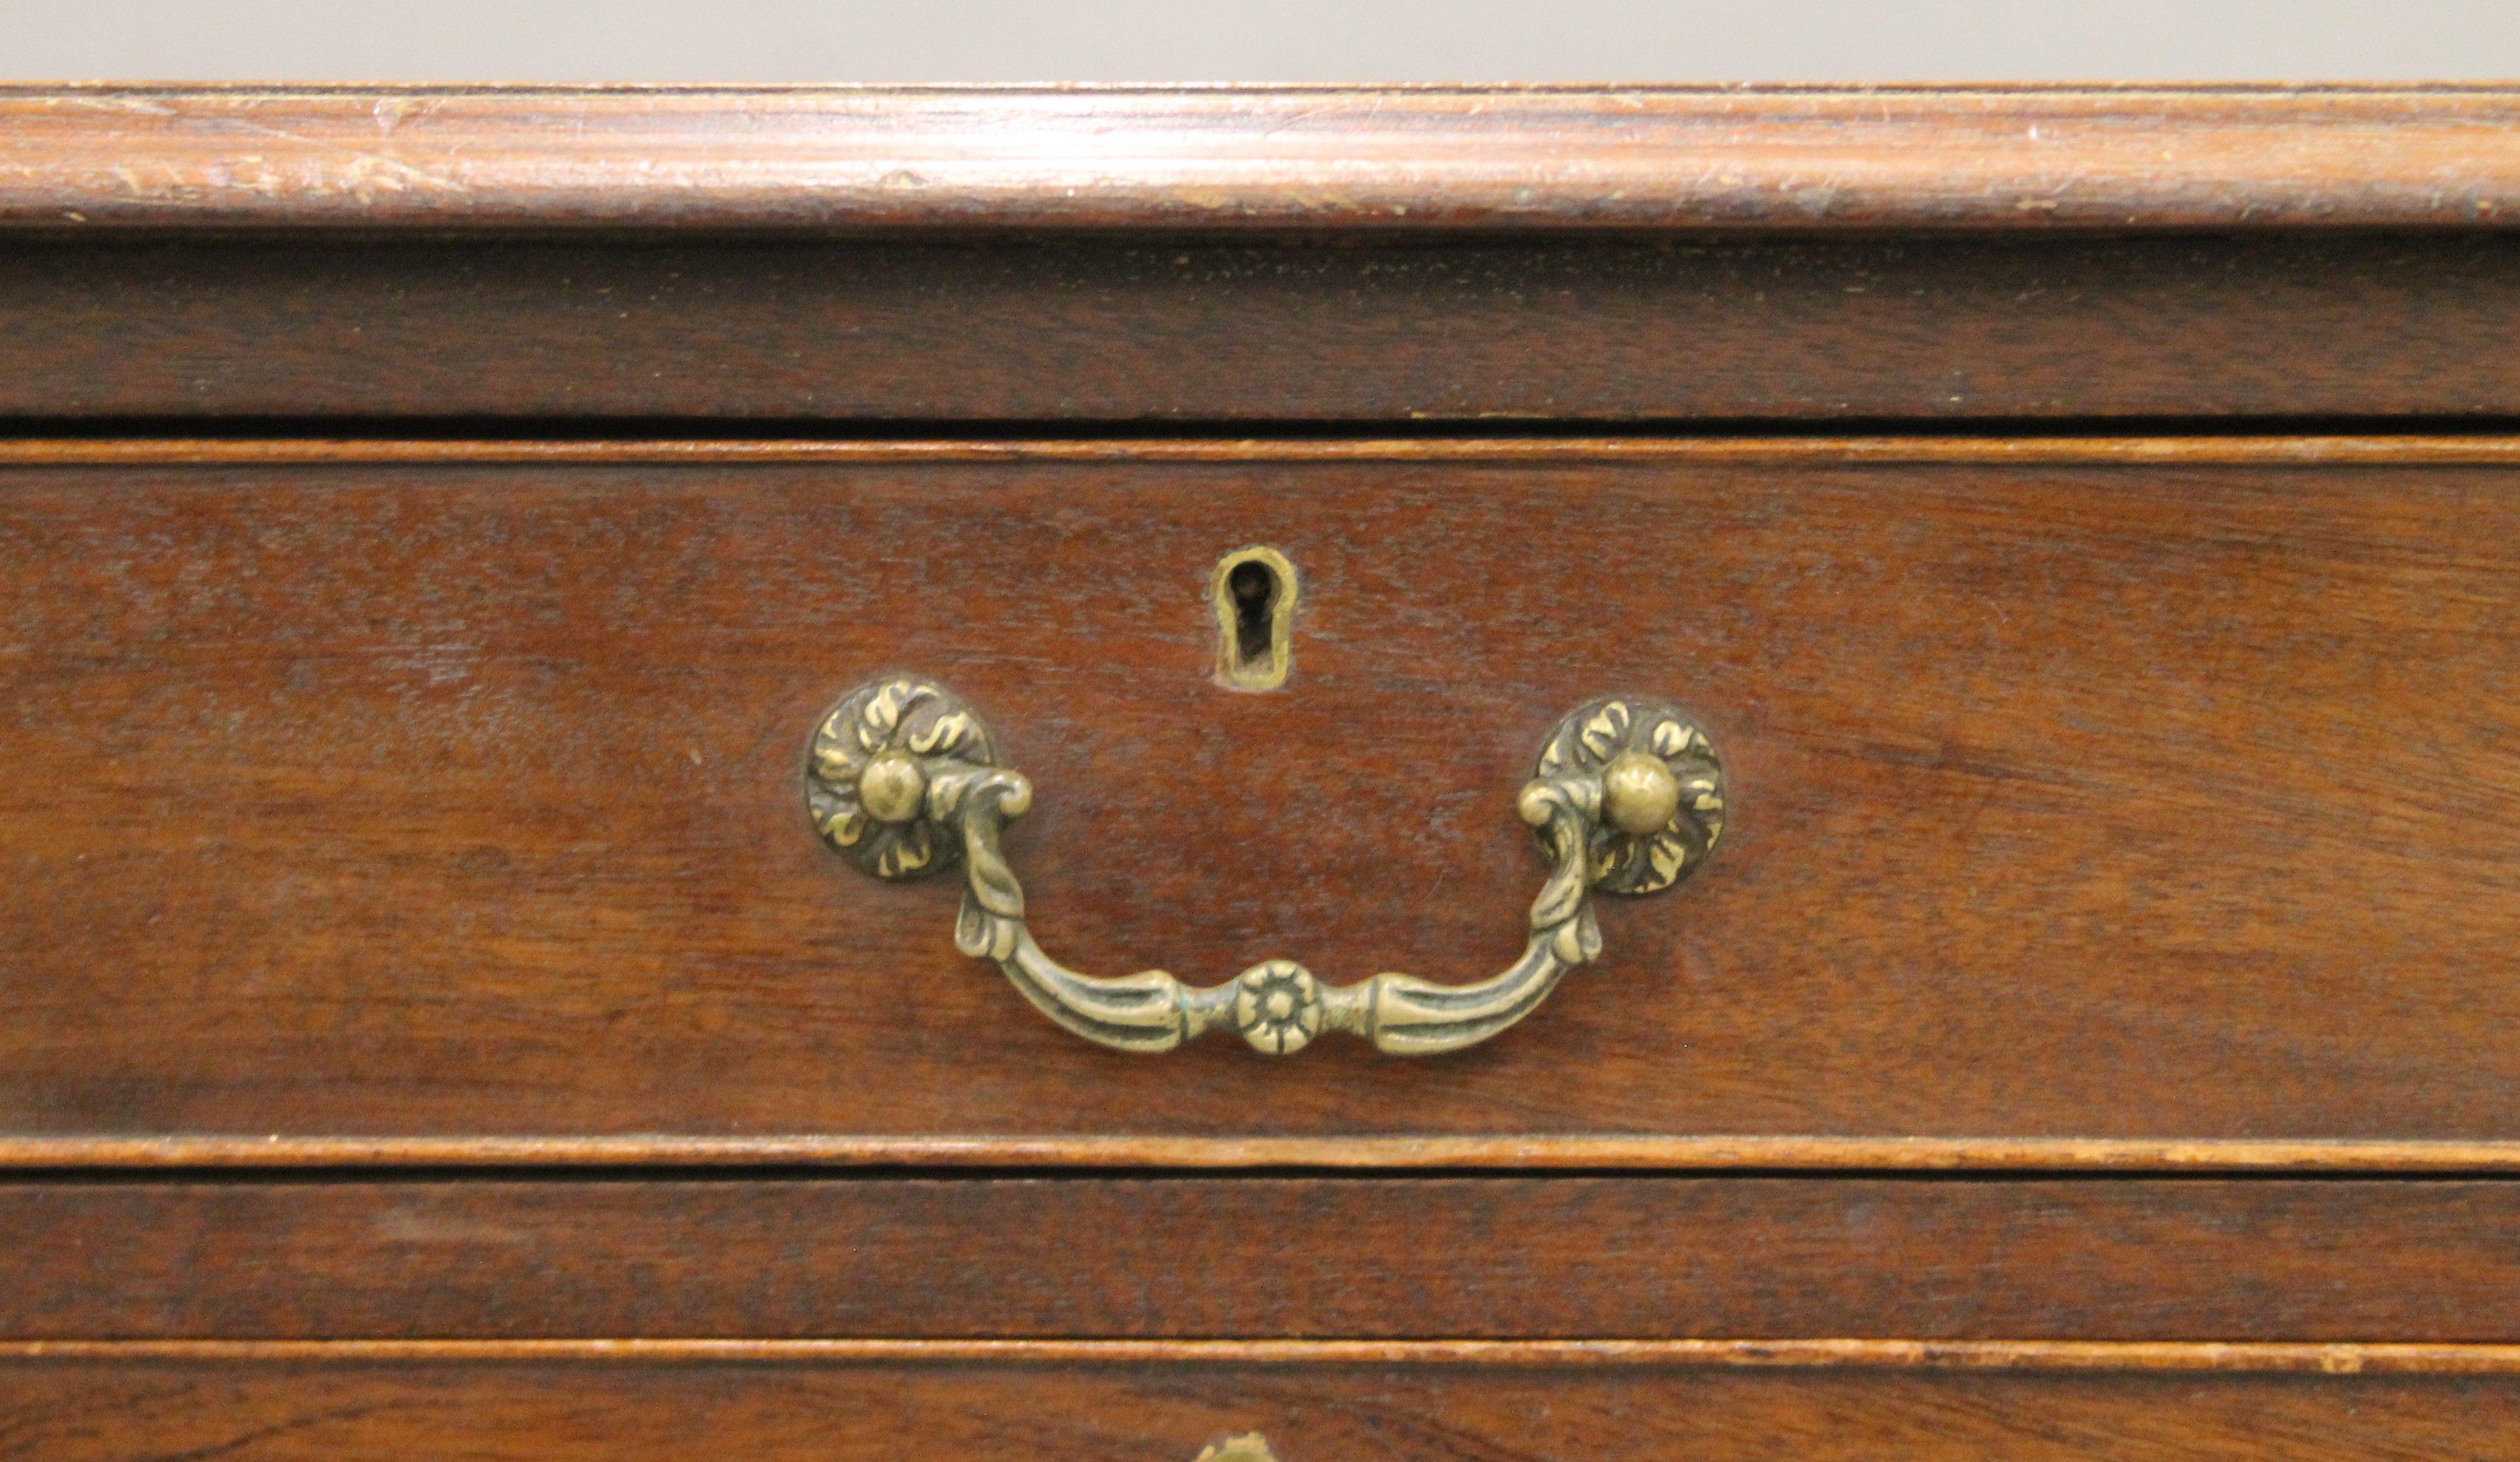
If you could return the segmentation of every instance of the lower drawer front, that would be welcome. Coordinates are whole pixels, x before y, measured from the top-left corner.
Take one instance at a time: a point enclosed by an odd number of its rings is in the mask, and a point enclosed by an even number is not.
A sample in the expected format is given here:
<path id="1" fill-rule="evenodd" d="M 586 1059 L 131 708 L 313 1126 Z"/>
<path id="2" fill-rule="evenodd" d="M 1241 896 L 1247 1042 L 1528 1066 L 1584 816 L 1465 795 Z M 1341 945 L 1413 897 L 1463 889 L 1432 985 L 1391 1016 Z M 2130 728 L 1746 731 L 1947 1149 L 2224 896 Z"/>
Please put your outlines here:
<path id="1" fill-rule="evenodd" d="M 465 1458 L 482 1462 L 684 1462 L 703 1456 L 761 1462 L 895 1462 L 908 1457 L 982 1462 L 1395 1462 L 1877 1461 L 1881 1459 L 2342 1462 L 2346 1459 L 2504 1459 L 2520 1427 L 2520 1376 L 2472 1356 L 2431 1358 L 2471 1372 L 2320 1371 L 2316 1355 L 2156 1355 L 2138 1365 L 2033 1354 L 1808 1365 L 1766 1356 L 1523 1358 L 1476 1363 L 1280 1356 L 1272 1360 L 1012 1358 L 810 1357 L 731 1348 L 719 1356 L 503 1357 L 328 1353 L 13 1356 L 0 1360 L 0 1457 L 70 1462 L 216 1457 L 223 1462 L 338 1462 L 346 1458 Z"/>
<path id="2" fill-rule="evenodd" d="M 2268 441 L 719 447 L 14 447 L 0 474 L 0 688 L 12 772 L 0 785 L 10 917 L 0 921 L 0 1127 L 19 1162 L 127 1157 L 118 1140 L 226 1135 L 285 1161 L 298 1140 L 430 1139 L 421 1162 L 466 1162 L 468 1139 L 649 1140 L 638 1157 L 790 1138 L 977 1161 L 1074 1156 L 1022 1138 L 1394 1140 L 1598 1134 L 2505 1143 L 2448 1162 L 2512 1159 L 2520 1029 L 2520 445 Z M 1102 975 L 1160 965 L 1205 986 L 1271 956 L 1303 961 L 1333 986 L 1392 969 L 1454 982 L 1495 973 L 1521 948 L 1546 867 L 1515 805 L 1544 735 L 1570 707 L 1611 692 L 1670 698 L 1705 725 L 1732 776 L 1722 846 L 1678 893 L 1600 902 L 1601 954 L 1529 1019 L 1466 1053 L 1403 1061 L 1333 1033 L 1265 1061 L 1225 1030 L 1162 1058 L 1102 1051 L 1056 1028 L 955 943 L 955 883 L 881 884 L 822 845 L 802 796 L 808 739 L 843 691 L 892 670 L 931 676 L 969 699 L 1038 793 L 1005 842 L 1044 948 Z M 1284 684 L 1264 694 L 1221 687 L 1213 574 L 1229 552 L 1276 548 L 1297 575 Z"/>
<path id="3" fill-rule="evenodd" d="M 42 1182 L 0 1187 L 0 1341 L 779 1339 L 1281 1340 L 1799 1340 L 2520 1343 L 2520 1182 L 2506 1180 L 1882 1179 L 1717 1177 L 820 1179 L 781 1180 Z"/>

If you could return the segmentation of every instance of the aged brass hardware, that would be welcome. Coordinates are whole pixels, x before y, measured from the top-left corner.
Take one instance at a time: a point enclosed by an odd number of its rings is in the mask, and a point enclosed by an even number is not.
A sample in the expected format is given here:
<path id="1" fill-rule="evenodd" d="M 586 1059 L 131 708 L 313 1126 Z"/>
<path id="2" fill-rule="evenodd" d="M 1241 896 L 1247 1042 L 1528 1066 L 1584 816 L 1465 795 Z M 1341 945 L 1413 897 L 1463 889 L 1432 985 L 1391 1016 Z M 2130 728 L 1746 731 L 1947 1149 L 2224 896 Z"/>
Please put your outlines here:
<path id="1" fill-rule="evenodd" d="M 1472 1045 L 1511 1026 L 1537 1007 L 1566 972 L 1599 954 L 1601 937 L 1588 898 L 1592 889 L 1636 895 L 1670 888 L 1706 860 L 1725 824 L 1725 775 L 1702 730 L 1667 704 L 1635 698 L 1601 698 L 1575 708 L 1552 729 L 1516 802 L 1553 867 L 1530 912 L 1531 936 L 1522 956 L 1500 976 L 1456 986 L 1388 972 L 1349 985 L 1326 986 L 1295 962 L 1269 959 L 1222 985 L 1194 987 L 1158 969 L 1119 978 L 1089 977 L 1056 964 L 1035 944 L 1025 925 L 1023 892 L 1001 848 L 1002 826 L 1029 808 L 1034 791 L 1027 777 L 999 763 L 993 737 L 966 704 L 930 680 L 892 676 L 858 686 L 818 724 L 804 785 L 812 820 L 825 841 L 861 870 L 888 880 L 918 878 L 963 863 L 967 879 L 955 937 L 964 953 L 992 960 L 1036 1007 L 1065 1028 L 1107 1047 L 1163 1052 L 1210 1029 L 1231 1027 L 1262 1054 L 1292 1055 L 1327 1029 L 1361 1035 L 1390 1054 L 1432 1054 Z"/>
<path id="2" fill-rule="evenodd" d="M 1255 545 L 1227 555 L 1217 566 L 1212 576 L 1211 592 L 1219 624 L 1216 681 L 1228 689 L 1262 692 L 1283 685 L 1291 665 L 1291 619 L 1300 585 L 1292 563 L 1275 549 Z"/>
<path id="3" fill-rule="evenodd" d="M 1209 1444 L 1199 1453 L 1193 1462 L 1278 1462 L 1264 1436 L 1255 1433 L 1226 1438 Z"/>

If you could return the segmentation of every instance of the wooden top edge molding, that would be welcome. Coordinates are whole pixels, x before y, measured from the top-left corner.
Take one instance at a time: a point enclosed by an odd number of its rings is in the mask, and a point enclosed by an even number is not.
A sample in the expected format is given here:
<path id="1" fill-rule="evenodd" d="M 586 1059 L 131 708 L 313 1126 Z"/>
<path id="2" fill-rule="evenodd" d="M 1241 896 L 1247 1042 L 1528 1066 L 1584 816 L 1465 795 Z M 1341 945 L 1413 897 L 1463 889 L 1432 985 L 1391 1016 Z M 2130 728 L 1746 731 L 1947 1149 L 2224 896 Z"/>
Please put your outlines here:
<path id="1" fill-rule="evenodd" d="M 2520 87 L 1288 88 L 292 88 L 288 87 L 0 86 L 0 226 L 976 228 L 1996 228 L 2503 226 L 2520 213 Z"/>
<path id="2" fill-rule="evenodd" d="M 47 438 L 0 439 L 0 466 L 319 465 L 330 464 L 612 465 L 1075 461 L 1449 461 L 1479 462 L 1634 460 L 1695 462 L 2066 465 L 2146 463 L 2170 465 L 2340 464 L 2509 465 L 2520 462 L 2520 435 L 2012 437 L 1865 436 L 1859 437 L 1721 437 L 1285 439 L 869 440 L 591 440 Z"/>
<path id="3" fill-rule="evenodd" d="M 0 1341 L 0 1361 L 468 1363 L 1002 1364 L 1472 1365 L 1507 1367 L 1728 1367 L 1939 1370 L 2290 1372 L 2337 1374 L 2520 1374 L 2520 1345 L 2009 1341 L 1931 1342 L 1903 1340 L 1461 1341 L 1139 1341 L 665 1340 L 591 1339 L 489 1341 Z"/>
<path id="4" fill-rule="evenodd" d="M 1822 1136 L 1167 1137 L 703 1137 L 663 1135 L 510 1137 L 193 1136 L 158 1137 L 0 1137 L 0 1169 L 227 1167 L 834 1166 L 1175 1168 L 1765 1170 L 1989 1170 L 2454 1172 L 2520 1171 L 2520 1141 L 2169 1141 L 2059 1138 L 1882 1138 Z"/>

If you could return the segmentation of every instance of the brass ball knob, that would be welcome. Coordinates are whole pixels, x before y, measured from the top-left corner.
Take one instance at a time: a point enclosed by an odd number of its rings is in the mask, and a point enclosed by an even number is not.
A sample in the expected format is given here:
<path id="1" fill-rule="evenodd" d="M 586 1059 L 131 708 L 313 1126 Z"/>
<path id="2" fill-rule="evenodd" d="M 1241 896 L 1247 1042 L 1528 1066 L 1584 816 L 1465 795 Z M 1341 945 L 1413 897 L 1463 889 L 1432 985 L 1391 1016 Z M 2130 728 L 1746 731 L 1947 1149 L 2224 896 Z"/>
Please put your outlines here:
<path id="1" fill-rule="evenodd" d="M 1631 836 L 1643 837 L 1663 829 L 1678 811 L 1681 790 L 1677 777 L 1663 759 L 1648 753 L 1631 750 L 1612 758 L 1603 772 L 1603 812 L 1610 823 Z"/>
<path id="2" fill-rule="evenodd" d="M 895 750 L 882 753 L 868 762 L 860 776 L 857 792 L 866 812 L 880 822 L 895 824 L 911 821 L 921 813 L 926 793 L 926 775 L 918 758 L 905 752 Z"/>

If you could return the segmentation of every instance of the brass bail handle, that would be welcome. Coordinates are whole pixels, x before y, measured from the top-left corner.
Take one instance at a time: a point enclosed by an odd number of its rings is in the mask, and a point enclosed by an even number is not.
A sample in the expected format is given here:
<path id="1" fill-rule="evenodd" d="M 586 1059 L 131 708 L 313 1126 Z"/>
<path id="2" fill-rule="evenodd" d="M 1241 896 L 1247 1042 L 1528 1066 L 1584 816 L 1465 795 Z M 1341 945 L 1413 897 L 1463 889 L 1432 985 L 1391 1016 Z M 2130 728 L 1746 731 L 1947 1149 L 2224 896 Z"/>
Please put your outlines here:
<path id="1" fill-rule="evenodd" d="M 1507 971 L 1476 983 L 1445 984 L 1390 972 L 1346 985 L 1325 985 L 1296 962 L 1269 959 L 1222 985 L 1192 986 L 1158 969 L 1108 979 L 1064 969 L 1035 945 L 1024 922 L 1024 894 L 1001 848 L 1002 827 L 1031 806 L 1030 780 L 999 762 L 992 734 L 962 700 L 928 679 L 889 676 L 858 686 L 819 723 L 805 777 L 806 801 L 822 839 L 862 871 L 892 881 L 924 877 L 962 864 L 966 883 L 955 937 L 964 953 L 993 961 L 1033 1005 L 1068 1030 L 1113 1049 L 1162 1053 L 1213 1028 L 1231 1027 L 1263 1055 L 1293 1055 L 1326 1029 L 1363 1036 L 1384 1052 L 1414 1056 L 1460 1049 L 1493 1036 L 1536 1009 L 1566 972 L 1598 956 L 1601 937 L 1589 900 L 1593 890 L 1638 895 L 1671 888 L 1706 861 L 1724 827 L 1725 774 L 1703 730 L 1666 703 L 1632 697 L 1597 698 L 1564 716 L 1551 733 L 1515 804 L 1552 865 L 1531 911 L 1529 943 Z"/>

